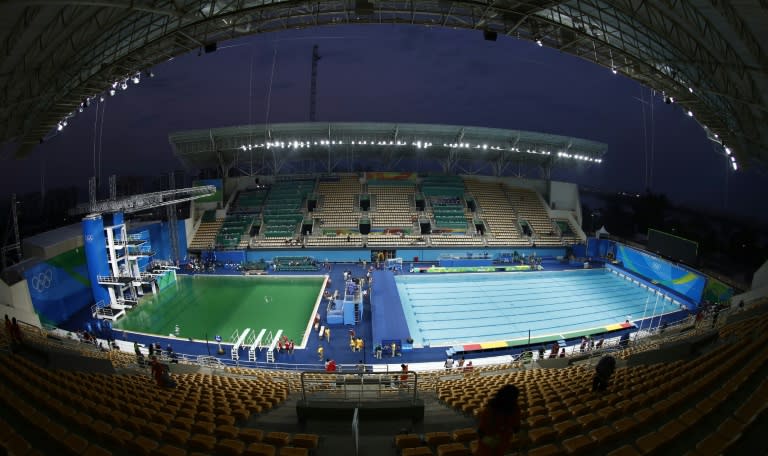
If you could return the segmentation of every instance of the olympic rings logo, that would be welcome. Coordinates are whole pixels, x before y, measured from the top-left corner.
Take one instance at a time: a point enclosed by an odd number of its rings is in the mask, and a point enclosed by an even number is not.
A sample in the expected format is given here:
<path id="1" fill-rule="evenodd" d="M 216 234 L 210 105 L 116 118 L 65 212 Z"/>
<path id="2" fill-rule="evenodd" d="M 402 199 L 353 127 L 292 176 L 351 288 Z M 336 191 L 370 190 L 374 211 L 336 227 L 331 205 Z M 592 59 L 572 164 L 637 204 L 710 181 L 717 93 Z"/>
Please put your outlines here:
<path id="1" fill-rule="evenodd" d="M 94 240 L 94 236 L 93 234 L 89 234 L 85 236 L 86 243 L 87 242 L 93 242 Z"/>
<path id="2" fill-rule="evenodd" d="M 51 269 L 47 269 L 46 271 L 36 274 L 32 279 L 32 288 L 38 292 L 38 293 L 42 293 L 46 289 L 50 288 L 53 282 L 53 275 Z"/>

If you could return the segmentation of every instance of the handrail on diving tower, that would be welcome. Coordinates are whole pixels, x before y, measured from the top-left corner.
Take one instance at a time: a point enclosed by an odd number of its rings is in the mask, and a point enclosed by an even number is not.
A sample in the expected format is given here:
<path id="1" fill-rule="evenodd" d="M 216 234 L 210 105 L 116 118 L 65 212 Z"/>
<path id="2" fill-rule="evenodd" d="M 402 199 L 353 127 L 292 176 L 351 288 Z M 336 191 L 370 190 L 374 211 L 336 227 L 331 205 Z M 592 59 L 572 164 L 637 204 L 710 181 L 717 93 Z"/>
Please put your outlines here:
<path id="1" fill-rule="evenodd" d="M 231 350 L 231 356 L 232 360 L 239 360 L 239 349 L 243 344 L 247 336 L 250 331 L 250 328 L 245 328 L 236 341 Z"/>

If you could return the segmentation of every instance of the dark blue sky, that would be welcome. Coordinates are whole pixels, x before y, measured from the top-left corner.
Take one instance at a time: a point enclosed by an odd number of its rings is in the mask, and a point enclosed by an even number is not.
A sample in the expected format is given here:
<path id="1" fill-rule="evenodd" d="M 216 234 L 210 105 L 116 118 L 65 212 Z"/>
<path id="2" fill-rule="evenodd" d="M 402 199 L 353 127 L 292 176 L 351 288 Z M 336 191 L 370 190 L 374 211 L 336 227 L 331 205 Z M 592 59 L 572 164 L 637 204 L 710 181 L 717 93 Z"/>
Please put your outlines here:
<path id="1" fill-rule="evenodd" d="M 688 117 L 679 106 L 664 104 L 661 96 L 608 69 L 530 42 L 500 36 L 497 42 L 484 41 L 481 32 L 409 26 L 373 25 L 296 30 L 251 37 L 220 45 L 217 52 L 200 56 L 195 52 L 154 67 L 155 77 L 106 99 L 101 138 L 101 175 L 155 175 L 181 167 L 172 154 L 167 135 L 171 131 L 264 122 L 274 53 L 277 48 L 277 62 L 272 86 L 270 122 L 307 122 L 312 44 L 320 45 L 317 110 L 318 121 L 369 121 L 455 124 L 539 131 L 607 142 L 609 151 L 602 164 L 553 175 L 557 178 L 611 190 L 642 192 L 649 181 L 652 191 L 666 193 L 673 202 L 743 214 L 768 212 L 765 199 L 753 197 L 766 180 L 752 172 L 732 172 L 696 121 Z M 43 169 L 47 189 L 74 183 L 84 186 L 94 171 L 95 105 L 70 121 L 66 129 L 40 146 L 24 161 L 3 160 L 0 194 L 39 190 Z"/>

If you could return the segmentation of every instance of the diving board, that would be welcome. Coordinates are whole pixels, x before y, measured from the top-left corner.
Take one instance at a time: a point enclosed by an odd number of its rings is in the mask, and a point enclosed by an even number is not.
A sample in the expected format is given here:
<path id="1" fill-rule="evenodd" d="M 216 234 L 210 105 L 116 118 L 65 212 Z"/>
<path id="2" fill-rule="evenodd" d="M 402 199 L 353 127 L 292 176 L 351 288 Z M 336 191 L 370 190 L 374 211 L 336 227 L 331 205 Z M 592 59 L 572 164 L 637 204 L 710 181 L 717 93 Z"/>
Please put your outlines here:
<path id="1" fill-rule="evenodd" d="M 261 344 L 263 339 L 266 332 L 266 328 L 262 328 L 261 330 L 250 345 L 249 352 L 249 361 L 254 362 L 256 361 L 256 353 Z M 252 333 L 252 335 L 254 334 L 256 333 Z"/>
<path id="2" fill-rule="evenodd" d="M 275 362 L 274 351 L 279 341 L 281 336 L 282 336 L 283 330 L 279 329 L 272 340 L 267 350 L 266 358 L 267 362 Z"/>
<path id="3" fill-rule="evenodd" d="M 250 328 L 245 328 L 241 334 L 237 335 L 237 329 L 233 334 L 233 339 L 237 338 L 231 349 L 231 358 L 234 362 L 239 360 L 239 349 L 244 343 L 247 336 L 250 331 Z"/>

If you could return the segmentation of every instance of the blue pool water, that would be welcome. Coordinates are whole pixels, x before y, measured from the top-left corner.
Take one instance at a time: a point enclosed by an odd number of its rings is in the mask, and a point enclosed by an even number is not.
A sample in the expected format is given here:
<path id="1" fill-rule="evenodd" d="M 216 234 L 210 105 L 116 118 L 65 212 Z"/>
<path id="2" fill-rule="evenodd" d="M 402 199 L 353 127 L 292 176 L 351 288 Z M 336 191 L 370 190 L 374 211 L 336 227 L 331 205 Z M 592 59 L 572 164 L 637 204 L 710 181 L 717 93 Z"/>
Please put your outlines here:
<path id="1" fill-rule="evenodd" d="M 602 269 L 557 272 L 417 275 L 399 275 L 395 280 L 411 336 L 417 345 L 448 346 L 464 343 L 473 343 L 527 338 L 530 330 L 531 337 L 557 335 L 571 331 L 584 330 L 624 322 L 629 314 L 636 321 L 644 316 L 659 315 L 679 310 L 679 305 L 656 295 L 653 291 Z"/>

